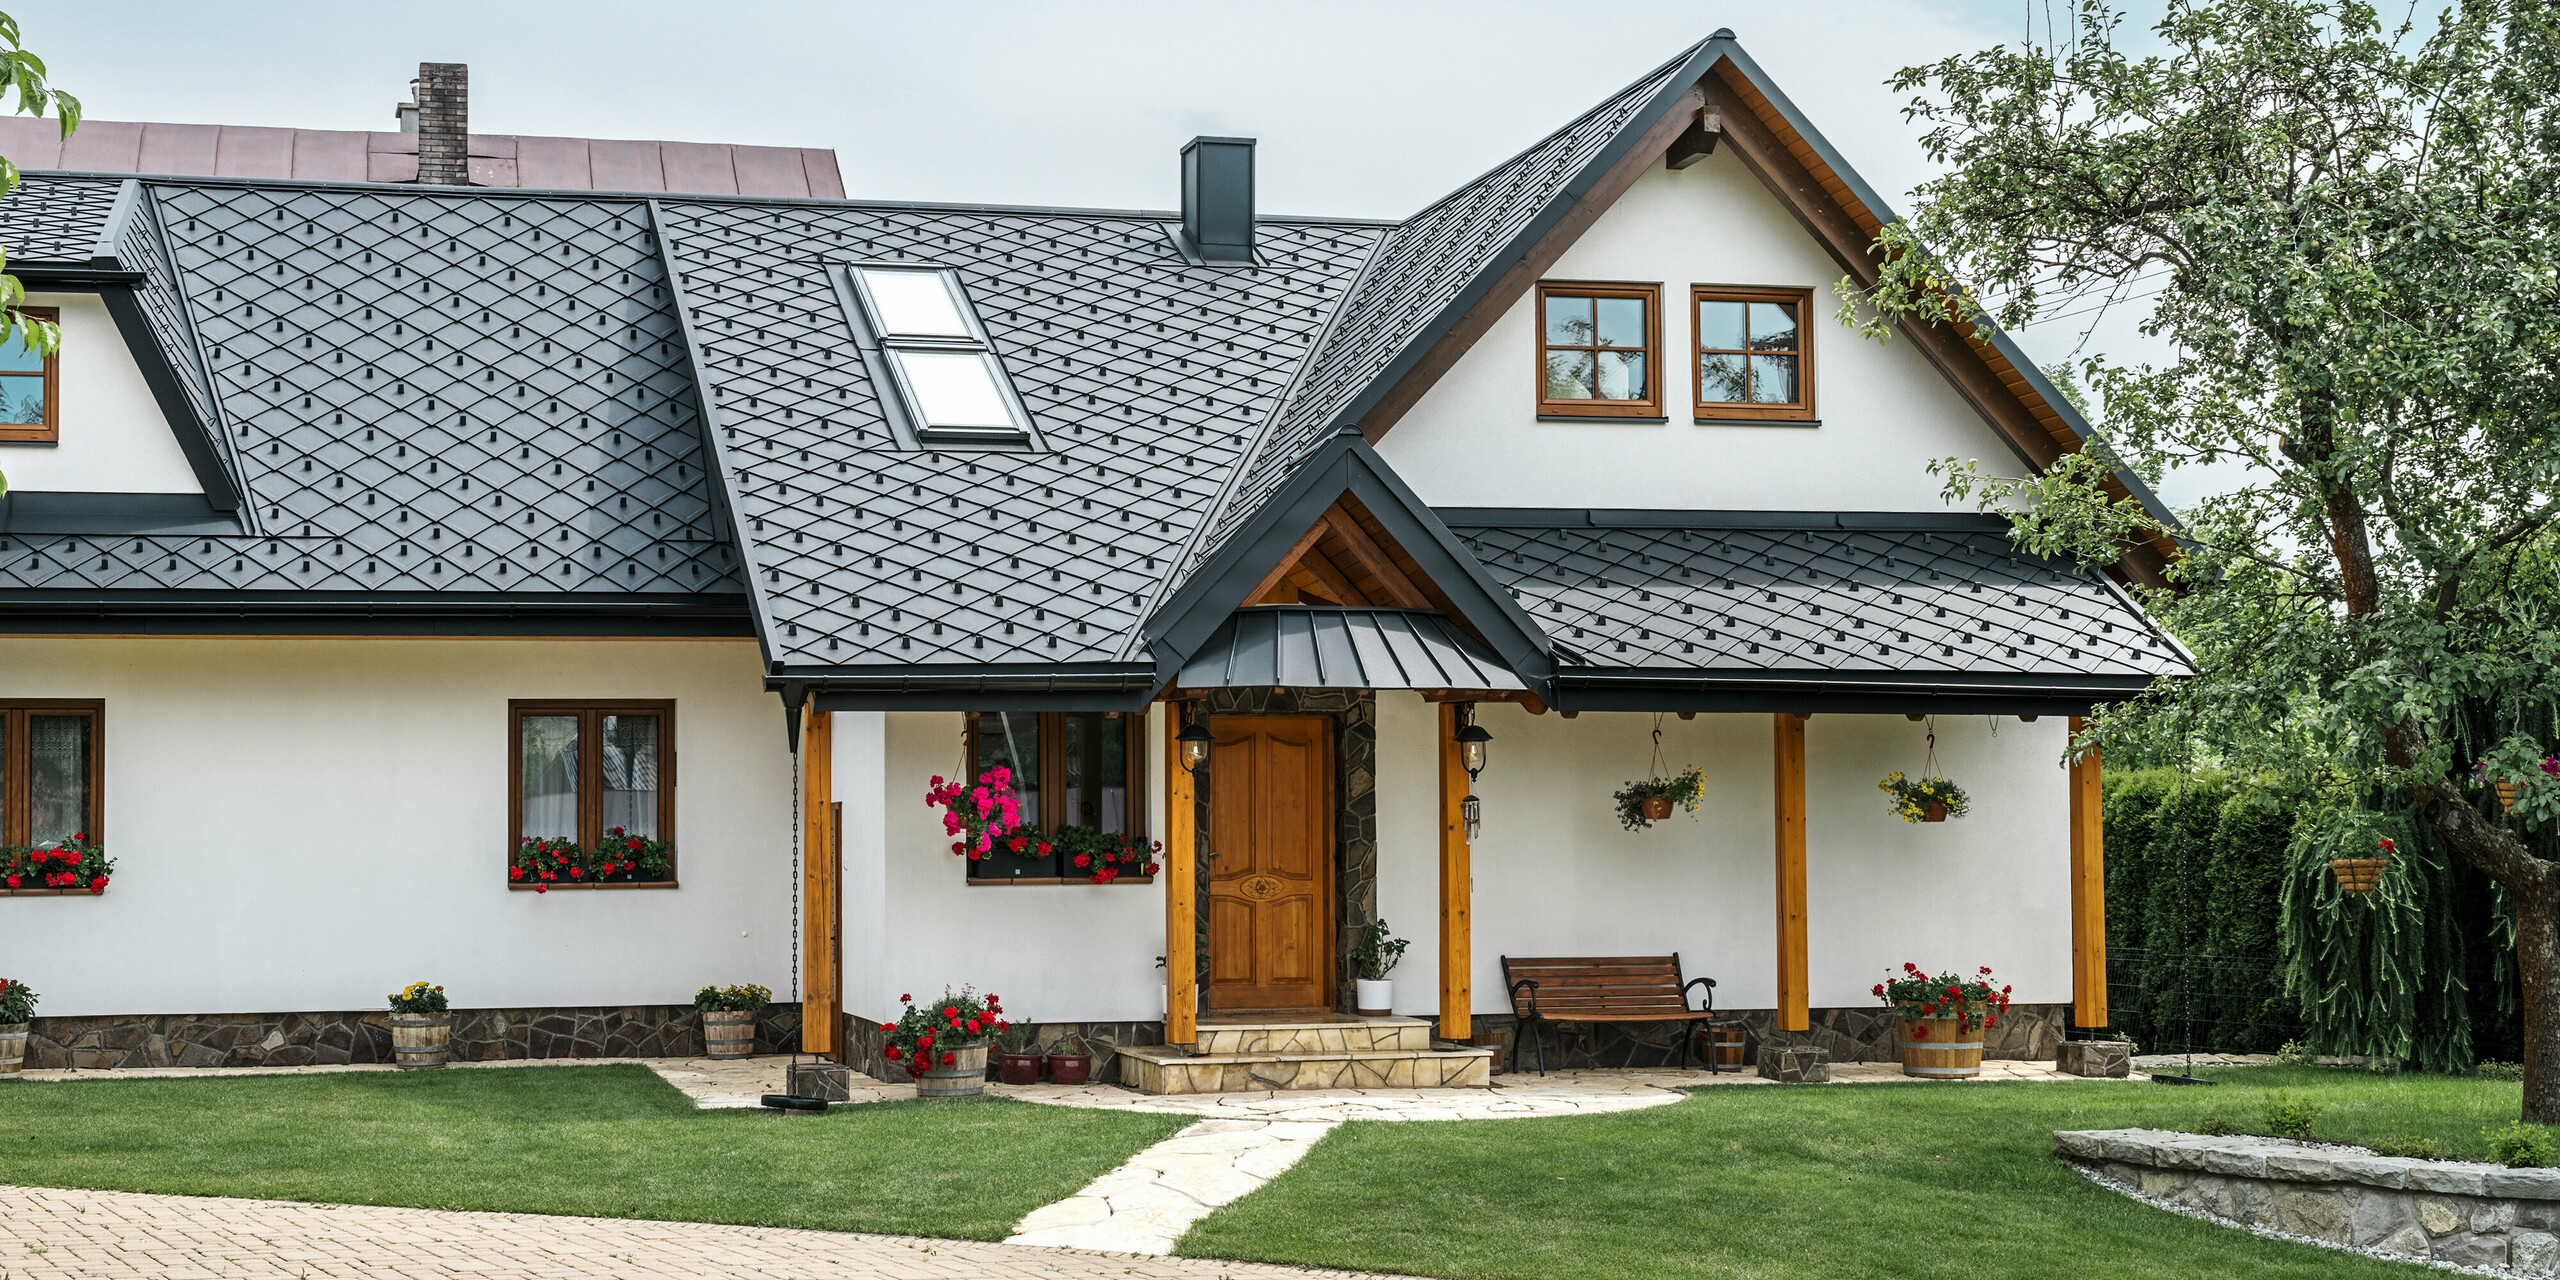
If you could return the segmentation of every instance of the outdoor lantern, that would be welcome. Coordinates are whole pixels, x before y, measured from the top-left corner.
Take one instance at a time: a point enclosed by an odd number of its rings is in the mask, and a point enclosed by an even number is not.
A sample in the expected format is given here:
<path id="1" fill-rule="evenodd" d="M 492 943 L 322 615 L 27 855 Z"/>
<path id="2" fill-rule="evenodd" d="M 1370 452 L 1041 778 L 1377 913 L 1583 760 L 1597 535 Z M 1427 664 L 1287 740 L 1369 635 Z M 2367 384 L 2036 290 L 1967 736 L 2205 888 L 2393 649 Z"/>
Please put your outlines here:
<path id="1" fill-rule="evenodd" d="M 1208 761 L 1212 744 L 1212 735 L 1203 724 L 1189 718 L 1185 713 L 1186 726 L 1176 735 L 1180 748 L 1180 763 L 1186 772 L 1193 772 Z"/>
<path id="2" fill-rule="evenodd" d="M 1471 702 L 1460 709 L 1461 724 L 1453 737 L 1460 751 L 1460 761 L 1470 779 L 1470 791 L 1461 802 L 1461 813 L 1467 838 L 1472 842 L 1479 836 L 1481 821 L 1481 802 L 1471 789 L 1485 767 L 1491 734 L 1473 721 L 1474 706 Z"/>

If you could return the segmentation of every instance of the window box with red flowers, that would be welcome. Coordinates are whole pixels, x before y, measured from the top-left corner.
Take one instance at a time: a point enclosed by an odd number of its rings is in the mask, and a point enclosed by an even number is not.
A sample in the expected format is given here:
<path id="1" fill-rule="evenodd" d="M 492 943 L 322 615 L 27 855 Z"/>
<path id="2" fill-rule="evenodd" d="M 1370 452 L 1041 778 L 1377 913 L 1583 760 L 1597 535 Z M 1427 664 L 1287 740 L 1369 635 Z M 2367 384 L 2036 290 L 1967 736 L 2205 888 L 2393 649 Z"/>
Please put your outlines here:
<path id="1" fill-rule="evenodd" d="M 33 847 L 0 847 L 0 896 L 58 896 L 103 894 L 109 883 L 115 863 L 104 855 L 99 844 L 82 832 L 60 843 Z"/>
<path id="2" fill-rule="evenodd" d="M 621 827 L 610 828 L 593 849 L 582 848 L 574 839 L 527 837 L 521 840 L 509 862 L 509 889 L 544 893 L 556 889 L 675 888 L 673 843 L 632 834 Z"/>
<path id="3" fill-rule="evenodd" d="M 1902 973 L 1874 986 L 1874 995 L 1893 1006 L 1898 1020 L 1897 1050 L 1905 1075 L 1926 1078 L 1967 1078 L 1979 1075 L 1985 1031 L 1996 1028 L 2009 1007 L 2011 987 L 2000 984 L 1987 965 L 1969 977 L 1948 973 L 1931 976 L 1908 962 Z"/>
<path id="4" fill-rule="evenodd" d="M 989 1047 L 997 1035 L 1009 1029 L 999 998 L 992 993 L 981 996 L 965 986 L 955 992 L 948 988 L 941 997 L 918 1006 L 909 995 L 900 996 L 906 1009 L 888 1033 L 882 1055 L 916 1081 L 920 1097 L 977 1096 L 983 1089 Z"/>

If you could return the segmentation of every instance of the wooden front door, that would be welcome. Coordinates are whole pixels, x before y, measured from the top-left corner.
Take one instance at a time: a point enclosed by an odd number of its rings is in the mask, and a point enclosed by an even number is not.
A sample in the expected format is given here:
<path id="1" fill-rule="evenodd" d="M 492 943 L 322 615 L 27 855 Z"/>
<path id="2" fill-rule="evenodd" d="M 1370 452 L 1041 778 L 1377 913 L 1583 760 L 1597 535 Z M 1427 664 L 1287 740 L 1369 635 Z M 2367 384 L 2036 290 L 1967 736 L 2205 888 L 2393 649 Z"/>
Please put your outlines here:
<path id="1" fill-rule="evenodd" d="M 1332 875 L 1335 830 L 1332 720 L 1322 716 L 1212 716 L 1208 834 L 1211 1010 L 1324 1010 L 1333 1007 Z"/>

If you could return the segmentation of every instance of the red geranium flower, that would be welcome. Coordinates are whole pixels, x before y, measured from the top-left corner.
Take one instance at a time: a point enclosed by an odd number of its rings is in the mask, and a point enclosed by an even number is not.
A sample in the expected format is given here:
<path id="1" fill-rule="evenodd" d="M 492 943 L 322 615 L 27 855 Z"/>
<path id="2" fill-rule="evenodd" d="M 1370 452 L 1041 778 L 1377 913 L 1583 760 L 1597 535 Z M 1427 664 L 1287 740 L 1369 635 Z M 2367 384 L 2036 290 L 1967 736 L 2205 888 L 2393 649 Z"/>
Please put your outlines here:
<path id="1" fill-rule="evenodd" d="M 1089 855 L 1079 854 L 1073 860 L 1075 866 L 1084 867 L 1089 865 L 1091 860 Z"/>
<path id="2" fill-rule="evenodd" d="M 1928 1028 L 1924 1025 L 1919 1025 L 1914 1028 L 1914 1039 L 1925 1039 L 1928 1034 Z"/>
<path id="3" fill-rule="evenodd" d="M 941 1055 L 940 1061 L 942 1065 L 947 1066 L 954 1065 L 956 1058 L 954 1053 L 946 1052 Z"/>

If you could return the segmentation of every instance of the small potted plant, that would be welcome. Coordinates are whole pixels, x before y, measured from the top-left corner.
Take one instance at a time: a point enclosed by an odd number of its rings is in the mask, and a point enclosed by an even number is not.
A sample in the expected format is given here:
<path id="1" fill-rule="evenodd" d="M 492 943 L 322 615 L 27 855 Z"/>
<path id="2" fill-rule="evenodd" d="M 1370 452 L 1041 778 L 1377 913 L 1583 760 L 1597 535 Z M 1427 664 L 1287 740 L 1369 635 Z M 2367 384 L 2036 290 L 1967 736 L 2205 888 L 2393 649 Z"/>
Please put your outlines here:
<path id="1" fill-rule="evenodd" d="M 1891 773 L 1879 783 L 1879 789 L 1892 796 L 1892 812 L 1907 823 L 1942 822 L 1951 817 L 1962 818 L 1969 810 L 1969 797 L 1961 787 L 1944 777 L 1934 776 L 1911 780 L 1898 770 Z"/>
<path id="2" fill-rule="evenodd" d="M 444 987 L 420 981 L 388 995 L 395 1066 L 405 1069 L 442 1068 L 450 1059 L 452 1019 Z"/>
<path id="3" fill-rule="evenodd" d="M 1998 1026 L 1999 1017 L 2009 1009 L 2011 987 L 1999 984 L 1990 967 L 1979 967 L 1975 976 L 1965 977 L 1951 973 L 1931 975 L 1906 962 L 1902 973 L 1874 986 L 1873 993 L 1895 1009 L 1898 1022 L 1897 1047 L 1904 1075 L 1925 1078 L 1968 1078 L 1980 1075 L 1984 1031 Z"/>
<path id="4" fill-rule="evenodd" d="M 1675 805 L 1684 807 L 1694 814 L 1702 796 L 1702 770 L 1693 764 L 1677 775 L 1668 778 L 1656 777 L 1643 781 L 1631 781 L 1613 795 L 1621 825 L 1628 831 L 1644 831 L 1654 822 L 1670 819 Z"/>
<path id="5" fill-rule="evenodd" d="M 1351 959 L 1355 968 L 1356 1012 L 1363 1017 L 1384 1017 L 1393 1015 L 1392 983 L 1387 978 L 1409 945 L 1407 940 L 1394 937 L 1383 918 L 1366 925 L 1351 952 Z"/>
<path id="6" fill-rule="evenodd" d="M 1046 1061 L 1050 1083 L 1061 1085 L 1084 1085 L 1090 1081 L 1092 1056 L 1087 1045 L 1080 1035 L 1070 1031 L 1049 1046 Z"/>
<path id="7" fill-rule="evenodd" d="M 991 993 L 982 997 L 965 985 L 957 993 L 947 988 L 943 996 L 920 1007 L 907 995 L 900 996 L 905 1008 L 898 1022 L 891 1027 L 882 1056 L 903 1067 L 917 1083 L 918 1097 L 956 1097 L 982 1094 L 991 1037 L 1011 1028 L 1002 1015 L 999 998 Z"/>
<path id="8" fill-rule="evenodd" d="M 0 1078 L 17 1076 L 22 1070 L 33 1011 L 37 1000 L 37 995 L 22 982 L 0 977 Z"/>
<path id="9" fill-rule="evenodd" d="M 0 889 L 37 895 L 102 894 L 108 885 L 115 865 L 84 832 L 52 845 L 29 848 L 0 848 Z"/>
<path id="10" fill-rule="evenodd" d="M 771 1000 L 770 989 L 757 984 L 739 984 L 726 987 L 706 986 L 697 991 L 693 1001 L 701 1017 L 705 1056 L 716 1059 L 742 1059 L 752 1056 L 755 1044 L 755 1017 Z"/>
<path id="11" fill-rule="evenodd" d="M 1034 1039 L 1034 1028 L 1027 1024 L 1005 1024 L 997 1037 L 993 1050 L 1000 1082 L 1010 1085 L 1031 1085 L 1039 1082 L 1043 1060 Z"/>

